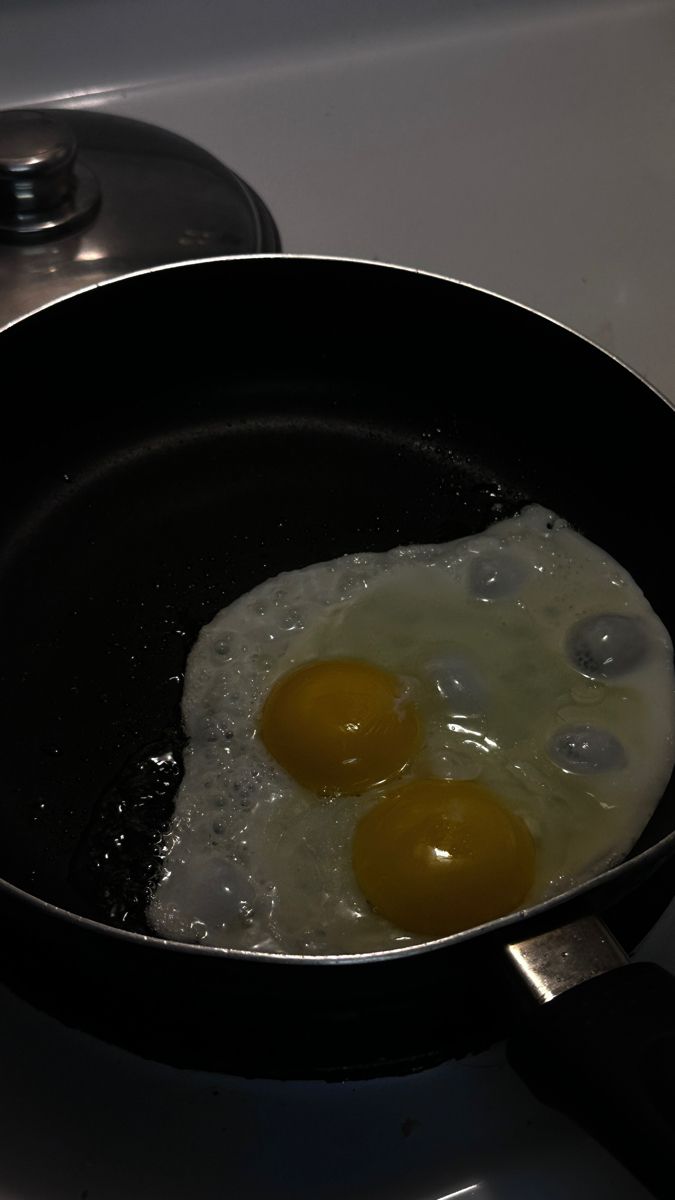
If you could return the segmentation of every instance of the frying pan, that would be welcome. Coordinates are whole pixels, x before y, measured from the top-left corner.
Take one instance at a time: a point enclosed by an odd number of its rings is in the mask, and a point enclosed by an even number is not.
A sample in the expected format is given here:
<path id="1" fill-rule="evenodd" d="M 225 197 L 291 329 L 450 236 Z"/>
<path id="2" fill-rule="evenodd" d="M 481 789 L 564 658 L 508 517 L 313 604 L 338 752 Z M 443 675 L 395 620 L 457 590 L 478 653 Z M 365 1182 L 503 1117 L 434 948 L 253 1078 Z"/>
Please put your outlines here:
<path id="1" fill-rule="evenodd" d="M 367 955 L 315 958 L 217 950 L 149 937 L 129 866 L 152 871 L 154 829 L 167 825 L 180 772 L 180 693 L 187 652 L 200 626 L 235 597 L 275 573 L 361 549 L 456 539 L 534 500 L 560 513 L 631 571 L 665 624 L 675 631 L 675 603 L 663 560 L 670 547 L 675 416 L 664 400 L 628 369 L 581 338 L 528 310 L 475 288 L 418 272 L 358 262 L 276 256 L 202 261 L 149 271 L 68 297 L 6 329 L 0 338 L 3 414 L 0 572 L 3 774 L 0 832 L 2 972 L 16 991 L 74 1025 L 168 1062 L 255 1074 L 345 1076 L 410 1070 L 475 1049 L 509 1032 L 511 1059 L 535 1091 L 579 1118 L 661 1196 L 675 1163 L 675 980 L 655 965 L 629 965 L 596 914 L 640 885 L 675 849 L 675 790 L 671 784 L 627 861 L 550 901 L 430 945 Z M 112 821 L 123 836 L 99 849 Z"/>

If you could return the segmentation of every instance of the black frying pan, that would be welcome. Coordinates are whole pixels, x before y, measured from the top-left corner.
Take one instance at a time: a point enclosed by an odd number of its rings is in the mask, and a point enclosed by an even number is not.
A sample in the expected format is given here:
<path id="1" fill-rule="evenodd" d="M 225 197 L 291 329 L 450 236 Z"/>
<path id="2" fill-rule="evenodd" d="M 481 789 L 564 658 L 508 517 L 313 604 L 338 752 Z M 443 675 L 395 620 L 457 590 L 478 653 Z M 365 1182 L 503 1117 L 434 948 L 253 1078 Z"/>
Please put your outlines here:
<path id="1" fill-rule="evenodd" d="M 445 540 L 469 533 L 533 500 L 548 505 L 609 551 L 633 574 L 666 624 L 675 631 L 675 604 L 665 568 L 670 545 L 675 417 L 665 402 L 627 369 L 580 338 L 527 310 L 467 286 L 415 272 L 350 262 L 279 257 L 213 261 L 148 272 L 68 298 L 7 329 L 0 339 L 3 416 L 0 579 L 3 760 L 0 854 L 3 971 L 15 988 L 61 1018 L 150 1055 L 179 1063 L 265 1074 L 350 1075 L 411 1069 L 479 1047 L 509 1029 L 520 1006 L 519 972 L 556 999 L 524 1012 L 511 1056 L 534 1087 L 585 1120 L 657 1191 L 673 1158 L 675 986 L 656 966 L 622 966 L 619 953 L 593 920 L 550 938 L 541 935 L 602 909 L 641 884 L 675 848 L 675 793 L 671 785 L 628 861 L 551 902 L 424 948 L 335 960 L 227 952 L 158 941 L 144 929 L 142 898 L 129 886 L 127 867 L 155 870 L 151 830 L 167 823 L 180 771 L 180 692 L 186 653 L 200 626 L 225 604 L 271 574 L 362 548 Z M 112 820 L 121 820 L 127 848 L 113 870 L 93 853 Z M 172 750 L 177 766 L 159 780 L 147 772 L 158 747 Z"/>

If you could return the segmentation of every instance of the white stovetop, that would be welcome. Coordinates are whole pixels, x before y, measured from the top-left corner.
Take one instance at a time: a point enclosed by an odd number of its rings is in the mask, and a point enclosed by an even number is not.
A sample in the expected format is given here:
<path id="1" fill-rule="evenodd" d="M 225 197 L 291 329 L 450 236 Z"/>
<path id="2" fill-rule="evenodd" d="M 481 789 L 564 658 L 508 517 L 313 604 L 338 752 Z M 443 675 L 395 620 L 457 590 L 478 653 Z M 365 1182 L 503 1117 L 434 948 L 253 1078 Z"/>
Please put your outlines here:
<path id="1" fill-rule="evenodd" d="M 675 3 L 662 0 L 415 0 L 179 0 L 5 0 L 0 11 L 0 106 L 45 102 L 94 106 L 160 123 L 197 141 L 244 175 L 270 204 L 287 251 L 345 255 L 414 265 L 484 285 L 557 317 L 621 356 L 675 401 Z M 482 1200 L 640 1200 L 645 1193 L 598 1148 L 567 1122 L 534 1102 L 505 1065 L 501 1049 L 407 1079 L 346 1085 L 245 1082 L 151 1065 L 59 1026 L 0 991 L 0 1200 L 244 1200 L 433 1200 L 460 1195 Z M 671 907 L 642 951 L 675 969 L 675 911 Z"/>

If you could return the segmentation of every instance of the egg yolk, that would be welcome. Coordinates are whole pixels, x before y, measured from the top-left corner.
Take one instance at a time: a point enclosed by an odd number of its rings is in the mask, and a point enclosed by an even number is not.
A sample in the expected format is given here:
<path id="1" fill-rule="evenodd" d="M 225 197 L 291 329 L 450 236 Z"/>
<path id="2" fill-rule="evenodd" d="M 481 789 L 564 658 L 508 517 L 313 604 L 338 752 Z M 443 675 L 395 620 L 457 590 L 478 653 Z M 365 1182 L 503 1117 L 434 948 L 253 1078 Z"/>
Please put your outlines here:
<path id="1" fill-rule="evenodd" d="M 533 882 L 535 854 L 532 838 L 524 822 L 505 808 L 489 790 L 475 782 L 429 779 L 410 782 L 388 794 L 359 821 L 353 838 L 352 859 L 356 878 L 367 899 L 378 912 L 403 930 L 427 936 L 445 936 L 491 920 L 512 911 L 523 901 Z"/>
<path id="2" fill-rule="evenodd" d="M 318 794 L 358 795 L 370 788 L 391 780 L 406 767 L 418 743 L 419 729 L 414 705 L 404 698 L 401 680 L 389 672 L 360 660 L 336 659 L 312 662 L 293 670 L 278 680 L 271 690 L 262 711 L 260 735 L 267 749 L 286 771 L 305 787 Z"/>

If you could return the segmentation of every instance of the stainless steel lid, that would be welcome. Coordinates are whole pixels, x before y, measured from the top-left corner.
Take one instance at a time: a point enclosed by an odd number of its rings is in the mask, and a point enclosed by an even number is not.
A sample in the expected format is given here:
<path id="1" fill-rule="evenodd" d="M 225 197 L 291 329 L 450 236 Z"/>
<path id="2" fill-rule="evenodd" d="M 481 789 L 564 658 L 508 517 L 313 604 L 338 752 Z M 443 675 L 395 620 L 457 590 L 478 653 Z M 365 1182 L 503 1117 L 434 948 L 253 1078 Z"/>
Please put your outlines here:
<path id="1" fill-rule="evenodd" d="M 268 209 L 250 186 L 206 151 L 170 132 L 145 123 L 98 112 L 51 109 L 19 109 L 0 113 L 0 326 L 52 300 L 87 285 L 155 265 L 211 255 L 270 253 L 280 249 L 279 235 Z"/>

